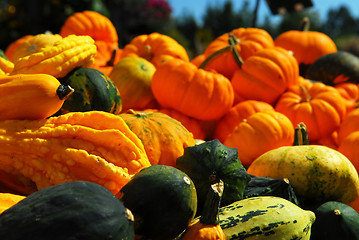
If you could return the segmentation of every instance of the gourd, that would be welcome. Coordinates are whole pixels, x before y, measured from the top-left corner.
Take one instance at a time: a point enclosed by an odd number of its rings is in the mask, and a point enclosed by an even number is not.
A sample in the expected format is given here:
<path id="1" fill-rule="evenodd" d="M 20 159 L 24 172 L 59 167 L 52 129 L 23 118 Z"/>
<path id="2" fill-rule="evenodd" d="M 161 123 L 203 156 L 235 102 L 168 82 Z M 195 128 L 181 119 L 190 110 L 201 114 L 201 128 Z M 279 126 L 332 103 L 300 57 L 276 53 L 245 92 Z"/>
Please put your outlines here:
<path id="1" fill-rule="evenodd" d="M 70 85 L 75 91 L 70 97 L 66 99 L 61 108 L 55 115 L 59 115 L 71 112 L 82 112 L 95 110 L 98 111 L 103 111 L 115 114 L 119 114 L 122 110 L 122 98 L 120 93 L 113 81 L 103 73 L 97 69 L 81 67 L 82 68 L 76 68 L 64 77 L 57 79 L 63 84 Z"/>
<path id="2" fill-rule="evenodd" d="M 262 29 L 258 28 L 246 28 L 240 27 L 223 34 L 212 41 L 206 48 L 203 55 L 205 59 L 211 58 L 210 62 L 203 64 L 206 66 L 205 69 L 212 69 L 230 79 L 233 77 L 234 72 L 240 68 L 233 52 L 234 48 L 239 54 L 244 62 L 248 58 L 256 53 L 256 52 L 265 48 L 269 48 L 274 46 L 274 41 L 270 34 L 266 31 Z"/>
<path id="3" fill-rule="evenodd" d="M 156 99 L 154 97 L 151 88 L 151 81 L 154 73 L 156 69 L 152 63 L 141 57 L 134 56 L 132 57 L 126 57 L 121 59 L 113 68 L 108 77 L 112 80 L 119 91 L 123 100 L 123 111 L 126 111 L 130 109 L 141 110 L 151 108 L 155 108 L 157 105 Z"/>
<path id="4" fill-rule="evenodd" d="M 0 195 L 0 214 L 17 203 L 25 198 L 26 198 L 26 196 L 15 194 L 9 193 L 5 193 L 1 192 Z"/>
<path id="5" fill-rule="evenodd" d="M 101 111 L 91 111 L 87 112 L 73 112 L 56 117 L 39 120 L 14 120 L 0 121 L 0 171 L 16 176 L 22 181 L 16 181 L 14 185 L 20 190 L 25 191 L 20 193 L 26 195 L 43 188 L 66 182 L 80 180 L 95 182 L 105 187 L 115 194 L 130 180 L 132 176 L 143 168 L 150 165 L 141 140 L 129 129 L 123 119 L 117 115 Z M 28 188 L 35 183 L 36 189 Z M 12 183 L 8 177 L 8 186 Z"/>
<path id="6" fill-rule="evenodd" d="M 280 197 L 285 199 L 299 206 L 300 204 L 296 195 L 294 189 L 287 178 L 277 179 L 266 177 L 259 177 L 254 175 L 250 175 L 250 179 L 245 188 L 243 194 L 243 198 L 246 198 L 262 196 L 271 196 Z"/>
<path id="7" fill-rule="evenodd" d="M 126 112 L 120 114 L 120 116 L 128 126 L 131 131 L 141 140 L 151 165 L 159 164 L 164 165 L 175 166 L 177 158 L 182 155 L 186 147 L 195 145 L 195 140 L 192 133 L 191 133 L 177 120 L 163 113 L 149 110 L 141 111 L 136 111 L 131 109 Z"/>
<path id="8" fill-rule="evenodd" d="M 328 200 L 339 201 L 345 203 L 349 203 L 353 201 L 358 197 L 359 191 L 359 181 L 358 174 L 354 166 L 347 157 L 338 151 L 328 147 L 320 145 L 309 145 L 309 142 L 305 145 L 301 145 L 301 139 L 297 139 L 295 146 L 285 146 L 270 150 L 264 153 L 252 162 L 246 171 L 250 174 L 258 176 L 274 178 L 288 178 L 293 187 L 300 203 L 306 203 L 311 202 L 312 204 Z M 304 136 L 307 134 L 304 124 L 299 124 L 298 128 Z M 300 138 L 297 133 L 295 139 Z"/>
<path id="9" fill-rule="evenodd" d="M 94 40 L 89 36 L 85 35 L 79 36 L 73 34 L 63 38 L 57 34 L 38 34 L 24 41 L 15 51 L 13 57 L 14 68 L 10 75 L 21 74 L 32 74 L 39 73 L 48 74 L 58 78 L 66 76 L 69 72 L 78 67 L 90 67 L 94 62 L 94 58 L 97 52 Z"/>
<path id="10" fill-rule="evenodd" d="M 2 50 L 0 50 L 0 76 L 3 75 L 11 73 L 13 71 L 14 65 L 11 61 L 7 58 Z"/>
<path id="11" fill-rule="evenodd" d="M 340 202 L 334 201 L 329 201 L 321 204 L 313 210 L 316 216 L 316 220 L 312 226 L 311 236 L 311 240 L 328 239 L 328 240 L 341 239 L 359 239 L 359 213 L 357 212 L 351 207 L 346 204 Z"/>
<path id="12" fill-rule="evenodd" d="M 222 194 L 223 194 L 223 189 L 224 185 L 222 180 L 217 183 L 212 184 L 207 196 L 204 207 L 204 209 L 200 217 L 191 222 L 180 239 L 183 240 L 224 240 L 226 239 L 223 231 L 219 223 L 218 213 Z"/>
<path id="13" fill-rule="evenodd" d="M 154 96 L 161 108 L 172 108 L 186 115 L 203 121 L 218 120 L 232 107 L 234 100 L 234 94 L 232 86 L 229 79 L 218 73 L 198 68 L 190 62 L 178 59 L 170 59 L 158 66 L 152 78 L 151 87 Z"/>
<path id="14" fill-rule="evenodd" d="M 291 202 L 283 198 L 268 196 L 262 196 L 260 197 L 253 197 L 237 201 L 227 206 L 221 207 L 219 210 L 220 225 L 225 233 L 226 239 L 230 240 L 239 239 L 258 240 L 269 239 L 267 240 L 296 239 L 309 240 L 311 233 L 311 227 L 315 219 L 315 214 L 311 211 L 303 209 Z"/>
<path id="15" fill-rule="evenodd" d="M 134 239 L 134 225 L 132 213 L 108 190 L 102 186 L 97 184 L 85 181 L 74 181 L 56 185 L 37 191 L 6 210 L 0 216 L 0 234 L 3 239 L 12 240 L 18 240 L 28 238 L 30 235 L 32 239 L 43 240 L 47 239 L 62 240 L 66 239 L 109 240 Z"/>
<path id="16" fill-rule="evenodd" d="M 197 209 L 197 198 L 195 186 L 187 174 L 173 167 L 164 165 L 153 165 L 143 169 L 134 176 L 121 190 L 117 196 L 123 203 L 134 215 L 135 230 L 135 234 L 145 238 L 162 240 L 163 239 L 173 239 L 183 232 L 195 216 Z"/>
<path id="17" fill-rule="evenodd" d="M 192 180 L 196 188 L 198 201 L 198 210 L 201 211 L 205 203 L 211 185 L 220 181 L 221 179 L 224 183 L 224 189 L 221 201 L 222 205 L 227 205 L 243 198 L 243 191 L 250 178 L 238 157 L 238 150 L 235 148 L 230 148 L 222 144 L 217 138 L 194 146 L 185 148 L 183 155 L 177 158 L 176 167 L 186 173 Z"/>
<path id="18" fill-rule="evenodd" d="M 75 90 L 68 85 L 63 85 L 53 76 L 46 74 L 18 74 L 16 75 L 0 75 L 0 120 L 33 120 L 44 119 L 51 116 L 61 108 L 65 101 Z"/>
<path id="19" fill-rule="evenodd" d="M 336 52 L 324 55 L 316 60 L 308 69 L 306 73 L 305 72 L 305 77 L 313 80 L 320 81 L 328 85 L 334 86 L 341 83 L 350 82 L 355 83 L 359 83 L 359 58 L 353 54 L 346 51 L 341 50 Z"/>
<path id="20" fill-rule="evenodd" d="M 8 45 L 5 50 L 4 53 L 8 60 L 13 61 L 13 55 L 16 49 L 26 40 L 34 36 L 32 35 L 25 35 L 17 39 L 13 42 Z"/>

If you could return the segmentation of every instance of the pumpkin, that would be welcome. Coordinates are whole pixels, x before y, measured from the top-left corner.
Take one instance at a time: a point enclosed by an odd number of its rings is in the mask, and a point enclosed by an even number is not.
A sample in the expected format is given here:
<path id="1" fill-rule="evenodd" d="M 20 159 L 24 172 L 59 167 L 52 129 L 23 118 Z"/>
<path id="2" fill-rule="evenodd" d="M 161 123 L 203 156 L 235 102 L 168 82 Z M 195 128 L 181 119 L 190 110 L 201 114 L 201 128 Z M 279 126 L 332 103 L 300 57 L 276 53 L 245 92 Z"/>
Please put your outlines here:
<path id="1" fill-rule="evenodd" d="M 333 40 L 329 36 L 324 33 L 317 31 L 309 31 L 310 25 L 309 19 L 305 17 L 302 22 L 299 30 L 292 30 L 286 31 L 278 35 L 274 40 L 274 45 L 278 46 L 293 52 L 293 54 L 297 61 L 299 65 L 300 69 L 300 74 L 303 75 L 305 74 L 308 67 L 312 64 L 319 58 L 324 55 L 332 53 L 337 52 L 337 47 Z"/>
<path id="2" fill-rule="evenodd" d="M 187 130 L 193 134 L 193 137 L 197 140 L 204 140 L 205 138 L 205 133 L 199 121 L 198 120 L 191 117 L 185 115 L 173 109 L 165 108 L 161 108 L 159 109 L 150 109 L 153 111 L 157 111 L 166 114 L 180 122 Z"/>
<path id="3" fill-rule="evenodd" d="M 213 55 L 217 55 L 206 65 L 205 69 L 213 69 L 218 72 L 231 79 L 235 71 L 239 69 L 237 61 L 233 55 L 233 53 L 230 41 L 232 35 L 234 38 L 234 42 L 236 50 L 244 61 L 251 56 L 256 52 L 265 48 L 273 47 L 274 43 L 273 39 L 270 34 L 266 31 L 262 29 L 256 28 L 244 28 L 240 28 L 234 29 L 228 33 L 223 34 L 212 41 L 206 48 L 204 52 L 204 55 L 206 59 Z"/>
<path id="4" fill-rule="evenodd" d="M 66 76 L 69 72 L 78 67 L 86 67 L 91 66 L 94 62 L 94 58 L 97 52 L 96 47 L 92 38 L 88 36 L 82 36 L 70 35 L 63 38 L 57 34 L 43 34 L 40 36 L 37 35 L 24 41 L 17 49 L 14 53 L 13 58 L 14 68 L 10 75 L 21 74 L 19 73 L 26 74 L 43 73 L 51 75 L 57 78 Z"/>
<path id="5" fill-rule="evenodd" d="M 63 85 L 53 76 L 45 74 L 18 74 L 16 75 L 0 75 L 0 120 L 19 119 L 31 120 L 42 119 L 49 117 L 58 111 L 62 106 L 64 102 L 75 90 L 68 85 Z"/>
<path id="6" fill-rule="evenodd" d="M 303 204 L 314 204 L 326 201 L 339 201 L 347 204 L 355 200 L 359 194 L 359 180 L 358 173 L 354 166 L 348 158 L 340 152 L 331 148 L 320 145 L 313 145 L 302 141 L 306 136 L 307 132 L 304 124 L 299 124 L 296 133 L 296 144 L 292 146 L 284 146 L 267 151 L 254 160 L 246 171 L 250 174 L 257 176 L 275 178 L 288 178 L 294 189 L 299 201 Z"/>
<path id="7" fill-rule="evenodd" d="M 27 197 L 25 196 L 16 194 L 8 193 L 2 193 L 1 191 L 0 196 L 0 214 L 6 210 L 25 198 Z"/>
<path id="8" fill-rule="evenodd" d="M 346 105 L 346 115 L 356 108 L 358 107 L 359 99 L 359 89 L 358 84 L 349 82 L 347 83 L 338 84 L 334 86 L 339 92 L 345 101 Z"/>
<path id="9" fill-rule="evenodd" d="M 339 144 L 350 134 L 356 131 L 359 131 L 359 109 L 355 109 L 349 113 L 344 119 L 340 125 L 338 131 L 338 140 Z"/>
<path id="10" fill-rule="evenodd" d="M 24 35 L 8 45 L 5 50 L 5 56 L 11 61 L 13 61 L 13 55 L 16 49 L 26 40 L 34 36 L 32 35 Z"/>
<path id="11" fill-rule="evenodd" d="M 216 120 L 220 118 L 232 107 L 234 99 L 233 89 L 229 79 L 218 73 L 198 68 L 190 62 L 177 59 L 170 59 L 161 64 L 157 69 L 152 78 L 151 88 L 154 96 L 162 108 L 169 108 L 174 109 L 188 116 L 201 120 Z"/>
<path id="12" fill-rule="evenodd" d="M 122 57 L 131 56 L 138 56 L 144 58 L 149 61 L 157 68 L 162 62 L 173 58 L 180 59 L 185 61 L 189 61 L 189 58 L 185 48 L 181 45 L 174 39 L 166 35 L 155 32 L 150 34 L 145 34 L 134 37 L 130 42 L 123 47 Z"/>
<path id="13" fill-rule="evenodd" d="M 0 170 L 13 176 L 20 176 L 15 183 L 8 182 L 12 179 L 6 179 L 10 186 L 24 183 L 16 188 L 25 191 L 20 194 L 28 195 L 33 191 L 31 183 L 35 183 L 37 190 L 65 182 L 81 180 L 94 182 L 105 187 L 115 194 L 130 180 L 132 176 L 143 168 L 151 166 L 141 141 L 128 127 L 122 118 L 117 115 L 101 111 L 90 111 L 88 112 L 72 112 L 56 117 L 39 120 L 14 120 L 0 121 Z"/>
<path id="14" fill-rule="evenodd" d="M 14 67 L 14 64 L 10 61 L 8 59 L 4 54 L 4 53 L 1 49 L 0 52 L 0 75 L 6 75 L 12 72 Z"/>
<path id="15" fill-rule="evenodd" d="M 141 57 L 134 56 L 132 57 L 126 57 L 121 59 L 113 68 L 108 77 L 113 81 L 120 93 L 123 101 L 123 111 L 126 111 L 130 109 L 143 110 L 149 108 L 155 108 L 157 104 L 156 100 L 153 95 L 151 88 L 151 81 L 154 73 L 156 69 L 152 63 Z"/>
<path id="16" fill-rule="evenodd" d="M 300 84 L 291 88 L 282 94 L 275 105 L 275 110 L 284 114 L 290 119 L 294 127 L 300 122 L 304 122 L 307 127 L 310 142 L 330 135 L 333 131 L 337 130 L 339 126 L 346 114 L 346 105 L 338 90 L 331 86 L 326 85 L 320 82 L 314 83 L 308 88 Z"/>
<path id="17" fill-rule="evenodd" d="M 286 50 L 280 47 L 274 47 L 270 48 L 266 48 L 256 52 L 256 53 L 242 62 L 241 69 L 236 70 L 231 80 L 232 85 L 235 93 L 242 99 L 263 101 L 273 105 L 284 92 L 290 87 L 298 84 L 299 68 L 295 58 Z"/>
<path id="18" fill-rule="evenodd" d="M 177 120 L 163 113 L 149 110 L 141 111 L 136 111 L 131 109 L 126 112 L 118 115 L 123 119 L 130 129 L 142 142 L 151 165 L 159 164 L 163 165 L 176 166 L 176 159 L 183 154 L 185 146 L 186 147 L 195 145 L 195 140 L 190 132 Z"/>
<path id="19" fill-rule="evenodd" d="M 246 168 L 251 165 L 252 162 L 263 153 L 281 146 L 285 146 L 292 145 L 294 138 L 294 128 L 288 117 L 279 112 L 273 110 L 271 111 L 258 112 L 249 116 L 246 121 L 239 123 L 232 132 L 228 135 L 223 144 L 229 147 L 238 149 L 238 155 L 241 162 Z"/>
<path id="20" fill-rule="evenodd" d="M 34 239 L 40 240 L 51 239 L 57 240 L 64 239 L 80 239 L 97 240 L 95 239 L 110 240 L 134 239 L 134 221 L 132 213 L 107 189 L 100 185 L 94 183 L 83 181 L 73 181 L 52 186 L 35 192 L 5 211 L 0 216 L 0 234 L 3 239 L 13 240 L 18 239 L 23 239 L 29 236 Z"/>
<path id="21" fill-rule="evenodd" d="M 198 67 L 200 66 L 202 62 L 206 59 L 206 56 L 203 54 L 199 54 L 201 55 L 198 55 L 191 60 L 191 64 L 192 63 Z"/>
<path id="22" fill-rule="evenodd" d="M 73 34 L 76 35 L 87 35 L 94 39 L 97 50 L 94 65 L 90 66 L 96 69 L 102 71 L 107 75 L 109 74 L 113 66 L 118 60 L 120 58 L 121 50 L 118 45 L 118 38 L 117 31 L 115 27 L 112 23 L 110 19 L 103 15 L 94 11 L 87 10 L 80 12 L 76 12 L 67 18 L 61 28 L 59 33 L 62 37 L 66 37 Z"/>
<path id="23" fill-rule="evenodd" d="M 121 190 L 117 196 L 123 203 L 134 215 L 135 231 L 135 235 L 150 239 L 155 239 L 162 240 L 173 239 L 185 230 L 188 225 L 193 219 L 197 211 L 197 198 L 195 186 L 190 178 L 182 171 L 170 166 L 162 165 L 153 165 L 143 169 L 134 176 Z"/>
<path id="24" fill-rule="evenodd" d="M 217 183 L 221 180 L 224 182 L 224 190 L 221 201 L 224 206 L 236 201 L 243 199 L 243 191 L 250 178 L 242 164 L 238 156 L 238 150 L 235 148 L 230 148 L 222 144 L 217 138 L 197 145 L 185 148 L 183 155 L 177 158 L 176 167 L 186 173 L 191 178 L 195 185 L 197 193 L 198 203 L 198 210 L 202 211 L 206 201 L 208 193 L 212 184 Z"/>
<path id="25" fill-rule="evenodd" d="M 78 112 L 93 111 L 93 110 L 109 112 L 115 114 L 119 114 L 122 110 L 122 97 L 114 82 L 106 75 L 98 70 L 91 68 L 79 67 L 81 68 L 76 68 L 70 72 L 63 78 L 57 78 L 63 84 L 72 86 L 75 91 L 72 95 L 65 100 L 62 106 L 56 114 L 56 116 L 70 112 Z"/>
<path id="26" fill-rule="evenodd" d="M 226 238 L 224 233 L 219 223 L 218 213 L 222 194 L 223 192 L 223 181 L 218 182 L 220 183 L 212 184 L 211 188 L 208 192 L 203 211 L 200 217 L 189 224 L 184 233 L 181 237 L 182 240 L 225 240 Z"/>
<path id="27" fill-rule="evenodd" d="M 347 51 L 340 50 L 336 52 L 327 54 L 320 57 L 310 66 L 305 74 L 305 77 L 313 80 L 320 81 L 328 85 L 334 86 L 335 85 L 346 82 L 359 83 L 359 58 L 355 55 Z"/>
<path id="28" fill-rule="evenodd" d="M 262 101 L 252 100 L 246 100 L 238 103 L 234 106 L 220 119 L 216 125 L 214 132 L 214 139 L 218 139 L 222 142 L 224 142 L 226 138 L 235 128 L 239 124 L 244 121 L 246 121 L 249 116 L 255 113 L 270 110 L 274 110 L 273 106 L 267 103 Z"/>
<path id="29" fill-rule="evenodd" d="M 359 141 L 359 131 L 355 130 L 350 133 L 343 138 L 344 139 L 339 140 L 339 142 L 337 150 L 348 158 L 358 172 L 359 172 L 359 155 L 358 146 L 357 148 Z"/>

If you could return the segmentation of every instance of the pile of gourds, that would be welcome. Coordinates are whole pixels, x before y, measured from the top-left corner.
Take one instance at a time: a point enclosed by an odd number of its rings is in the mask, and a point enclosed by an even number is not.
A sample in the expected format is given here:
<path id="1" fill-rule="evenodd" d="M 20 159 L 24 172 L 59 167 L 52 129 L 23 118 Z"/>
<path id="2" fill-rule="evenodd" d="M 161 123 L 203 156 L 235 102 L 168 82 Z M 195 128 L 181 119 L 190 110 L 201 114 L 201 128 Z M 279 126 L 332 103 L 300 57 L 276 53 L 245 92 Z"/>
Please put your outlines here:
<path id="1" fill-rule="evenodd" d="M 28 211 L 38 201 L 50 208 L 62 205 L 48 205 L 63 192 L 65 201 L 72 202 L 72 196 L 76 194 L 76 202 L 67 208 L 80 209 L 77 192 L 82 191 L 91 200 L 93 193 L 104 191 L 105 196 L 116 198 L 123 206 L 115 206 L 123 218 L 118 221 L 124 225 L 117 237 L 163 239 L 259 239 L 264 233 L 267 239 L 310 238 L 312 224 L 314 240 L 323 219 L 318 206 L 331 201 L 337 209 L 346 209 L 342 222 L 350 218 L 359 223 L 359 151 L 356 146 L 359 141 L 359 59 L 348 52 L 338 51 L 334 42 L 325 34 L 304 29 L 284 32 L 274 40 L 264 29 L 240 27 L 215 38 L 201 54 L 190 60 L 184 47 L 171 37 L 158 33 L 136 36 L 122 50 L 118 45 L 118 33 L 108 18 L 96 12 L 86 11 L 76 13 L 68 18 L 59 32 L 25 36 L 10 44 L 0 56 L 0 208 L 0 226 L 8 224 L 10 211 Z M 280 195 L 272 190 L 285 179 L 289 180 L 292 197 Z M 262 229 L 279 220 L 293 223 L 274 227 L 273 232 L 247 232 L 243 229 Z M 266 211 L 274 205 L 283 207 L 280 220 Z M 179 202 L 172 202 L 161 189 L 175 189 Z M 111 239 L 113 232 L 105 230 L 108 238 L 103 236 L 85 239 Z M 241 208 L 260 213 L 261 217 L 236 210 Z M 240 216 L 251 221 L 236 228 Z M 265 194 L 255 182 L 257 178 L 264 188 L 272 191 Z M 98 200 L 110 204 L 118 204 L 109 199 Z M 359 236 L 358 229 L 354 229 L 350 236 Z M 178 217 L 172 220 L 165 211 Z M 288 192 L 288 184 L 279 188 Z M 172 221 L 175 226 L 161 225 Z M 76 182 L 80 185 L 62 185 Z M 161 216 L 158 222 L 153 214 Z M 92 235 L 105 233 L 93 231 Z M 73 189 L 70 195 L 65 189 Z M 114 227 L 98 223 L 102 227 Z M 23 231 L 23 236 L 32 232 Z"/>

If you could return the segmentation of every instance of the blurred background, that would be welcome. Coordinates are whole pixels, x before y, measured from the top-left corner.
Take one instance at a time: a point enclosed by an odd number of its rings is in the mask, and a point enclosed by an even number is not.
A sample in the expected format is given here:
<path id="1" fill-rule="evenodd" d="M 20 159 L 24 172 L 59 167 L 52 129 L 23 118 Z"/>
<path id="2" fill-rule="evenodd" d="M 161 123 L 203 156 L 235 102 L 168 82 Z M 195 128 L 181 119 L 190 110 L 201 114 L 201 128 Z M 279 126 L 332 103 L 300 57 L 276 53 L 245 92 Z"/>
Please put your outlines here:
<path id="1" fill-rule="evenodd" d="M 298 29 L 301 19 L 305 16 L 309 18 L 311 23 L 310 30 L 323 32 L 331 37 L 335 42 L 340 50 L 348 50 L 359 57 L 359 18 L 354 12 L 358 10 L 353 7 L 357 1 L 348 1 L 348 5 L 340 1 L 335 1 L 335 6 L 328 5 L 331 1 L 313 0 L 293 1 L 285 0 L 142 0 L 25 0 L 0 0 L 0 49 L 4 50 L 10 43 L 25 35 L 33 35 L 46 32 L 58 33 L 67 18 L 74 13 L 86 10 L 94 10 L 108 17 L 117 29 L 120 47 L 126 45 L 136 35 L 157 32 L 171 36 L 186 48 L 191 58 L 203 52 L 208 43 L 224 33 L 239 27 L 255 27 L 267 30 L 274 38 L 283 31 Z M 323 2 L 327 3 L 326 8 L 320 6 Z"/>

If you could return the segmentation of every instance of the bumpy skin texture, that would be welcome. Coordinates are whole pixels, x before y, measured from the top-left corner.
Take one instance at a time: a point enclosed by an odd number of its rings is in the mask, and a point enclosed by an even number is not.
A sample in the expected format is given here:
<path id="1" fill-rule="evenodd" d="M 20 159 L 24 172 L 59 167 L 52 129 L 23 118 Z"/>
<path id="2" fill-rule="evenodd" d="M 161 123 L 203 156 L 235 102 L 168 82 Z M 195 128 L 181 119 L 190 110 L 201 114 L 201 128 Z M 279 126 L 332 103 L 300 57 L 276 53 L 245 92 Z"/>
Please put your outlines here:
<path id="1" fill-rule="evenodd" d="M 344 203 L 349 203 L 355 200 L 358 196 L 359 183 L 358 174 L 354 166 L 344 155 L 337 151 L 328 147 L 317 145 L 300 145 L 298 146 L 286 146 L 271 150 L 265 153 L 255 160 L 248 168 L 248 173 L 258 176 L 265 176 L 273 178 L 288 178 L 294 189 L 299 199 L 299 202 L 312 202 L 312 203 L 331 200 L 340 201 Z"/>
<path id="2" fill-rule="evenodd" d="M 9 193 L 0 193 L 0 214 L 7 209 L 11 207 L 17 203 L 25 198 L 25 196 Z"/>
<path id="3" fill-rule="evenodd" d="M 115 194 L 128 182 L 131 177 L 141 169 L 150 165 L 142 143 L 119 116 L 105 112 L 93 111 L 84 113 L 76 112 L 37 121 L 0 121 L 0 161 L 1 171 L 22 176 L 35 183 L 38 190 L 52 185 L 75 180 L 84 180 L 94 182 L 104 186 Z"/>

